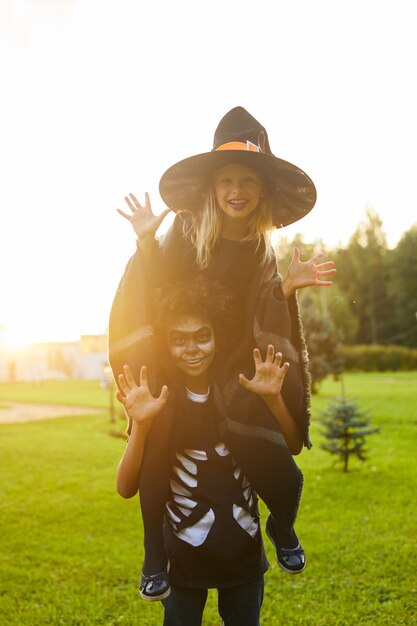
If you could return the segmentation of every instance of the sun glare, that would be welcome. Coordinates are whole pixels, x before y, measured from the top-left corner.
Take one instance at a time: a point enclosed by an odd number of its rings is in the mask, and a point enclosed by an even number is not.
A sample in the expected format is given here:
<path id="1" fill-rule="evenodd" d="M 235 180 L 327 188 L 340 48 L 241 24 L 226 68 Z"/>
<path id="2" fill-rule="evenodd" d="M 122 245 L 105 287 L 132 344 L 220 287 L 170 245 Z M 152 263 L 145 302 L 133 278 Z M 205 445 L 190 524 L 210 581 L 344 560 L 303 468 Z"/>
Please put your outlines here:
<path id="1" fill-rule="evenodd" d="M 25 351 L 34 344 L 43 343 L 61 343 L 78 341 L 83 332 L 74 327 L 69 324 L 63 328 L 61 326 L 61 319 L 55 327 L 52 323 L 40 322 L 36 321 L 29 325 L 17 322 L 9 324 L 0 325 L 0 347 L 8 351 Z M 83 334 L 101 334 L 93 330 L 86 330 Z"/>
<path id="2" fill-rule="evenodd" d="M 5 348 L 11 351 L 14 350 L 23 350 L 28 347 L 31 342 L 31 340 L 26 329 L 19 327 L 15 327 L 5 326 L 3 333 L 3 341 Z"/>

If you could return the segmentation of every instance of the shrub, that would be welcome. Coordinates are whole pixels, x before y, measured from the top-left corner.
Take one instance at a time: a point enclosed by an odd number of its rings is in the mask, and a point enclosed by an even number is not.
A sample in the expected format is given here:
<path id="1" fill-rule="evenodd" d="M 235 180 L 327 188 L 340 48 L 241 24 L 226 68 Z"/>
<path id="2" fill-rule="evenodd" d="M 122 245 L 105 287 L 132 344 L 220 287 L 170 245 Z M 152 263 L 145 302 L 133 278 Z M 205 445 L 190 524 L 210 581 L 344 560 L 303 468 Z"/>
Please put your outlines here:
<path id="1" fill-rule="evenodd" d="M 406 371 L 417 370 L 417 349 L 412 349 L 400 346 L 392 345 L 389 346 L 377 344 L 363 344 L 350 346 L 345 345 L 340 349 L 344 360 L 344 367 L 345 371 L 362 371 L 366 372 L 375 371 Z"/>

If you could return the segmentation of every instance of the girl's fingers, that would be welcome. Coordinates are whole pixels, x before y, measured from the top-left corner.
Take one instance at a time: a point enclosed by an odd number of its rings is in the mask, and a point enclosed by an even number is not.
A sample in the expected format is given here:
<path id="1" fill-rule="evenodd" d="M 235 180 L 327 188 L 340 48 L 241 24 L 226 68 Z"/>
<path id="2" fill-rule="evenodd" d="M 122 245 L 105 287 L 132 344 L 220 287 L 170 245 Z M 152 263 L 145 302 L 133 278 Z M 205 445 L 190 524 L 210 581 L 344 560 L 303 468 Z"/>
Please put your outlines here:
<path id="1" fill-rule="evenodd" d="M 140 370 L 140 385 L 147 385 L 147 367 L 144 365 L 143 365 Z"/>
<path id="2" fill-rule="evenodd" d="M 277 352 L 275 355 L 274 362 L 277 366 L 280 366 L 282 358 L 282 354 L 281 352 Z"/>
<path id="3" fill-rule="evenodd" d="M 125 404 L 126 400 L 125 396 L 118 390 L 116 393 L 116 397 L 119 402 L 123 404 Z"/>
<path id="4" fill-rule="evenodd" d="M 125 196 L 124 199 L 127 204 L 129 207 L 132 213 L 134 213 L 136 212 L 136 208 L 132 202 L 132 200 L 128 197 L 130 196 Z"/>
<path id="5" fill-rule="evenodd" d="M 126 381 L 126 382 L 129 387 L 129 389 L 136 387 L 136 384 L 132 374 L 129 366 L 124 364 L 123 368 L 124 374 Z"/>
<path id="6" fill-rule="evenodd" d="M 116 209 L 118 213 L 126 219 L 130 221 L 131 221 L 131 216 L 125 213 L 121 210 L 117 208 L 118 209 Z"/>
<path id="7" fill-rule="evenodd" d="M 250 385 L 250 381 L 248 380 L 244 374 L 239 374 L 239 382 L 245 389 L 249 389 Z"/>
<path id="8" fill-rule="evenodd" d="M 168 208 L 167 208 L 158 216 L 159 218 L 159 222 L 163 222 L 162 221 L 166 216 L 168 213 L 172 211 L 172 209 Z"/>
<path id="9" fill-rule="evenodd" d="M 319 259 L 323 257 L 324 256 L 324 252 L 319 252 L 317 253 L 310 258 L 308 262 L 314 262 Z"/>
<path id="10" fill-rule="evenodd" d="M 258 365 L 263 362 L 262 361 L 259 349 L 257 348 L 256 347 L 253 351 L 253 353 L 255 365 Z"/>
<path id="11" fill-rule="evenodd" d="M 331 281 L 324 281 L 317 279 L 316 278 L 316 283 L 314 283 L 318 286 L 332 286 L 333 284 L 333 282 Z"/>
<path id="12" fill-rule="evenodd" d="M 158 400 L 164 403 L 164 405 L 167 400 L 169 395 L 169 391 L 167 386 L 165 385 L 164 385 L 161 390 L 160 396 L 159 396 Z"/>
<path id="13" fill-rule="evenodd" d="M 325 261 L 327 262 L 320 263 L 316 265 L 316 268 L 319 269 L 323 268 L 328 267 L 334 266 L 334 261 Z"/>
<path id="14" fill-rule="evenodd" d="M 132 200 L 135 207 L 136 208 L 142 208 L 142 206 L 136 197 L 133 193 L 129 193 L 129 198 Z"/>
<path id="15" fill-rule="evenodd" d="M 268 344 L 265 361 L 266 363 L 267 361 L 272 363 L 274 359 L 274 347 L 272 344 Z"/>
<path id="16" fill-rule="evenodd" d="M 334 269 L 331 269 L 319 271 L 319 275 L 321 276 L 325 276 L 332 275 L 338 272 L 337 271 L 334 267 Z"/>
<path id="17" fill-rule="evenodd" d="M 285 375 L 285 374 L 288 370 L 290 366 L 289 362 L 284 362 L 284 363 L 281 367 L 282 357 L 282 353 L 280 352 L 275 353 L 274 364 L 275 365 L 280 368 L 282 374 Z"/>
<path id="18" fill-rule="evenodd" d="M 129 386 L 128 386 L 124 375 L 123 374 L 119 374 L 118 378 L 119 384 L 119 386 L 123 393 L 126 395 L 128 394 L 130 390 Z"/>
<path id="19" fill-rule="evenodd" d="M 141 210 L 146 209 L 146 212 L 151 213 L 151 207 L 150 200 L 148 192 L 145 192 L 145 201 L 144 205 L 141 204 L 133 193 L 129 194 L 130 198 L 132 199 L 136 210 L 143 209 Z"/>

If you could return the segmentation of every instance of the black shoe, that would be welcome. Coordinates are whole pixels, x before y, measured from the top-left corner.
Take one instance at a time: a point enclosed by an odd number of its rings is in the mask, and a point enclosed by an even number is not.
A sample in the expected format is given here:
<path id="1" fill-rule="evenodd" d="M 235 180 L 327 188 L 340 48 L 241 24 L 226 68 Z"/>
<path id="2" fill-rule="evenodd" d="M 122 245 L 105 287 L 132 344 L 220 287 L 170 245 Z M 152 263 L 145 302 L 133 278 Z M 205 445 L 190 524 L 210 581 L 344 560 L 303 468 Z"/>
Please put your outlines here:
<path id="1" fill-rule="evenodd" d="M 293 574 L 301 573 L 306 568 L 306 557 L 303 549 L 300 543 L 294 548 L 284 548 L 278 545 L 273 531 L 271 515 L 269 515 L 266 522 L 266 533 L 273 544 L 275 548 L 277 556 L 277 560 L 279 567 L 288 573 Z"/>
<path id="2" fill-rule="evenodd" d="M 166 572 L 161 572 L 153 575 L 147 575 L 141 574 L 140 585 L 140 594 L 141 598 L 147 601 L 159 601 L 168 597 L 171 591 L 168 579 L 168 576 Z"/>

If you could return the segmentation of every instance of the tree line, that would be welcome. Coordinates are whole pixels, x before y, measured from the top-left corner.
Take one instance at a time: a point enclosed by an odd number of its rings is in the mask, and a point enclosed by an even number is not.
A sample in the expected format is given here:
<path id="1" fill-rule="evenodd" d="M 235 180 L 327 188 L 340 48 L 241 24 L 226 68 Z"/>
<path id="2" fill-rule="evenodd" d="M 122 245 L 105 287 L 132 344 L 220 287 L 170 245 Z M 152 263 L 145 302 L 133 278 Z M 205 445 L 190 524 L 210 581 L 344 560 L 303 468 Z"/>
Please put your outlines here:
<path id="1" fill-rule="evenodd" d="M 291 240 L 281 237 L 276 248 L 279 271 L 285 272 L 291 259 L 294 246 L 299 247 L 303 260 L 309 259 L 317 250 L 324 250 L 327 259 L 334 259 L 338 272 L 331 288 L 307 289 L 299 292 L 300 306 L 304 310 L 303 319 L 308 325 L 313 320 L 307 319 L 313 316 L 318 326 L 327 324 L 334 327 L 337 341 L 347 345 L 366 344 L 394 345 L 417 348 L 417 223 L 404 233 L 395 248 L 389 250 L 380 217 L 373 209 L 367 209 L 365 221 L 361 222 L 345 247 L 327 248 L 319 239 L 311 243 L 305 243 L 301 235 L 297 235 Z M 311 335 L 317 337 L 321 330 L 317 329 Z"/>

